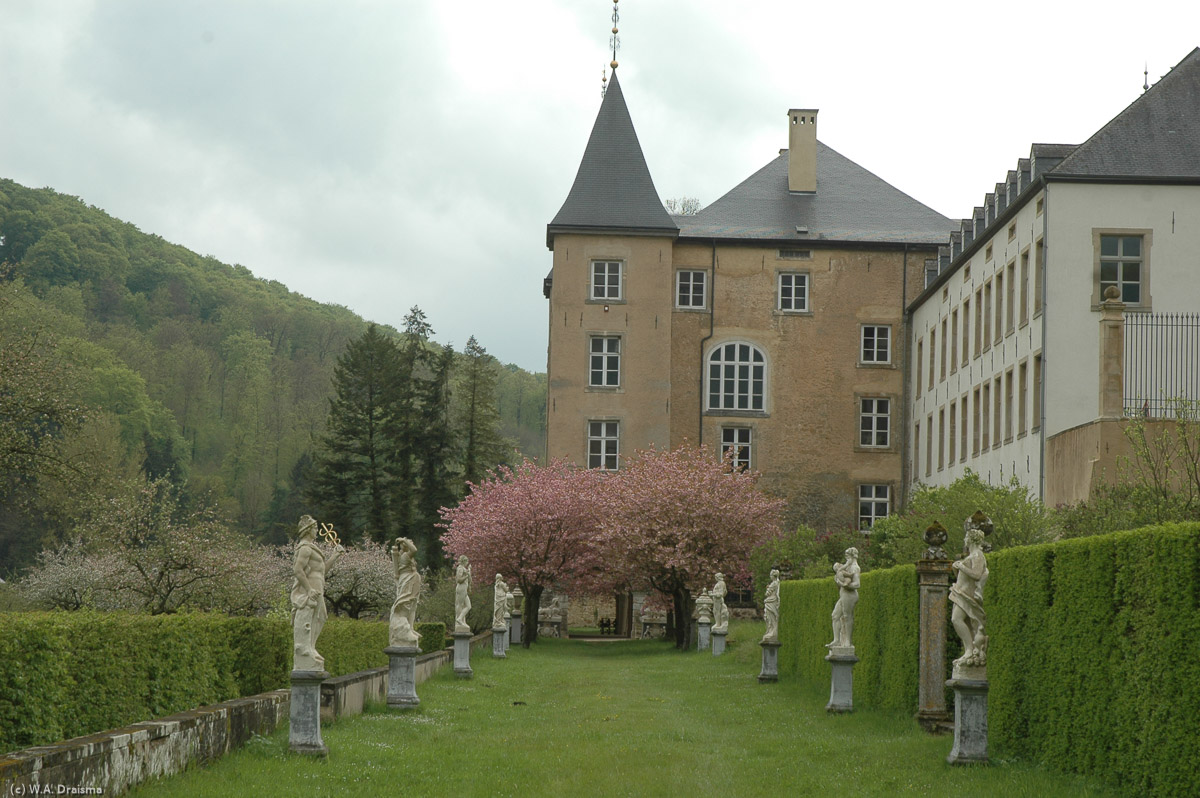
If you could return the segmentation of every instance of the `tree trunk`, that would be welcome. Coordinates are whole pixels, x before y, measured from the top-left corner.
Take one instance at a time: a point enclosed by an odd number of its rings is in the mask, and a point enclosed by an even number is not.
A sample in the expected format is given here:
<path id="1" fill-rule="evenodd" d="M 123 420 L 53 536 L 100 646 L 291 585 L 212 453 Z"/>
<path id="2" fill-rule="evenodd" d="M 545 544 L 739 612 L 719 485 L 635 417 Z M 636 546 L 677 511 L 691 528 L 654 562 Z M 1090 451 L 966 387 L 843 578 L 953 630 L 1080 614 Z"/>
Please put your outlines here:
<path id="1" fill-rule="evenodd" d="M 690 591 L 686 587 L 676 589 L 672 594 L 674 609 L 676 648 L 680 650 L 690 650 L 692 643 L 692 629 L 691 618 L 693 610 L 693 604 Z"/>
<path id="2" fill-rule="evenodd" d="M 522 628 L 521 643 L 524 648 L 529 648 L 532 643 L 536 642 L 538 635 L 537 623 L 541 597 L 544 588 L 540 585 L 522 585 L 522 589 L 525 593 L 525 597 L 522 621 Z"/>

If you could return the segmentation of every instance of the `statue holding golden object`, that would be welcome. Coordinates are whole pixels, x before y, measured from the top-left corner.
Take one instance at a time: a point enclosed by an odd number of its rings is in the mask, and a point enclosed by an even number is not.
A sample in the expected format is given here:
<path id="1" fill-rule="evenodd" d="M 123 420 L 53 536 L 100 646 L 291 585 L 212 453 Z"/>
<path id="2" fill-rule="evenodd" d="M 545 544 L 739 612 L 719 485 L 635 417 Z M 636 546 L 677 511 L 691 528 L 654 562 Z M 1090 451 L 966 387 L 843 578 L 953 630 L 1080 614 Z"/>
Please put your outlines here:
<path id="1" fill-rule="evenodd" d="M 334 546 L 335 548 L 341 546 L 340 539 L 335 529 L 330 524 L 320 523 L 320 535 L 326 540 L 328 544 Z"/>
<path id="2" fill-rule="evenodd" d="M 324 660 L 316 649 L 316 643 L 327 617 L 324 595 L 326 570 L 331 567 L 344 550 L 334 529 L 328 525 L 321 525 L 308 514 L 299 519 L 298 532 L 299 541 L 296 548 L 293 566 L 294 579 L 290 594 L 294 638 L 293 671 L 324 671 Z M 335 548 L 328 553 L 315 542 L 318 533 Z"/>

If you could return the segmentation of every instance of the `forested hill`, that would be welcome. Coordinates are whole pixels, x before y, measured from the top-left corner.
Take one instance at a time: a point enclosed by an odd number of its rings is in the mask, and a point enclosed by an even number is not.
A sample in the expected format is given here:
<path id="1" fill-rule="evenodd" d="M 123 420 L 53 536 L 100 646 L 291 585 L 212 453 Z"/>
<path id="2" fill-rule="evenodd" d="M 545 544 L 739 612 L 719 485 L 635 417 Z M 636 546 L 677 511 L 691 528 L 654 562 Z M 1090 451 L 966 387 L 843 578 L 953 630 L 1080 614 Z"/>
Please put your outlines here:
<path id="1" fill-rule="evenodd" d="M 367 321 L 344 307 L 320 303 L 292 292 L 282 283 L 256 278 L 247 267 L 227 265 L 143 232 L 74 197 L 0 181 L 0 576 L 28 561 L 38 549 L 70 534 L 70 504 L 114 475 L 167 477 L 192 497 L 210 493 L 236 528 L 262 539 L 277 541 L 303 510 L 308 466 L 324 436 L 338 357 L 367 330 Z M 546 377 L 488 360 L 497 377 L 495 393 L 501 432 L 530 457 L 542 453 Z M 380 326 L 383 335 L 397 337 L 397 330 Z M 38 448 L 49 439 L 59 448 Z"/>

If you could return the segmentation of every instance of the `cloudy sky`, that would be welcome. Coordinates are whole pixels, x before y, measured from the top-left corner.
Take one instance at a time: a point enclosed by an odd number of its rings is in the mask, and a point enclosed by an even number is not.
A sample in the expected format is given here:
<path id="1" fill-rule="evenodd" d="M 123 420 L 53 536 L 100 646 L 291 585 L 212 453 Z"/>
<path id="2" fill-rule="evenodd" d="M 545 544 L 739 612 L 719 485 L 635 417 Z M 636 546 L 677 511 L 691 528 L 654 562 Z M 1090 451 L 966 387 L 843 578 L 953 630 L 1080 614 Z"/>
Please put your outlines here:
<path id="1" fill-rule="evenodd" d="M 0 176 L 80 197 L 143 230 L 250 270 L 321 301 L 344 304 L 369 319 L 397 326 L 414 303 L 424 308 L 440 340 L 461 347 L 472 333 L 493 355 L 532 370 L 545 369 L 546 309 L 540 285 L 551 264 L 544 229 L 567 195 L 599 105 L 602 68 L 609 62 L 610 0 L 555 0 L 423 2 L 412 0 L 0 0 Z M 948 217 L 966 216 L 1034 141 L 1080 143 L 1139 95 L 1147 65 L 1152 83 L 1200 43 L 1200 11 L 1179 0 L 1068 2 L 776 2 L 696 0 L 621 0 L 621 83 L 660 196 L 715 200 L 786 147 L 786 111 L 795 106 L 820 108 L 819 139 Z"/>

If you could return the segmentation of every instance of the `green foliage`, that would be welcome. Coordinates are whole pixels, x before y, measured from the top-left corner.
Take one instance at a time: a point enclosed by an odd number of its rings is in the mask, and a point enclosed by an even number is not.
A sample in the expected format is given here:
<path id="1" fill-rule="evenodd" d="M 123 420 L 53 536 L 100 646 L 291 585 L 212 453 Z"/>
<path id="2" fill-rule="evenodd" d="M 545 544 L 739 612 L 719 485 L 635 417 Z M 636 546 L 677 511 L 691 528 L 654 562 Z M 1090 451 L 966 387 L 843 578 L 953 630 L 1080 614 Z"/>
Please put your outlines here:
<path id="1" fill-rule="evenodd" d="M 317 643 L 318 650 L 325 660 L 325 669 L 334 677 L 389 665 L 384 649 L 389 645 L 388 623 L 384 621 L 365 621 L 330 617 L 327 622 Z"/>
<path id="2" fill-rule="evenodd" d="M 761 602 L 772 568 L 779 568 L 783 579 L 797 578 L 808 579 L 819 578 L 831 573 L 833 564 L 842 560 L 846 549 L 852 547 L 858 548 L 860 567 L 865 571 L 874 567 L 877 559 L 877 546 L 873 545 L 872 537 L 860 531 L 847 528 L 822 533 L 801 524 L 790 534 L 767 542 L 752 551 L 750 561 L 756 600 Z"/>
<path id="3" fill-rule="evenodd" d="M 975 472 L 968 469 L 964 476 L 945 487 L 917 486 L 903 512 L 875 521 L 871 536 L 877 547 L 876 566 L 911 563 L 919 559 L 926 546 L 922 537 L 925 530 L 937 520 L 947 528 L 949 539 L 944 548 L 951 556 L 963 549 L 963 522 L 977 510 L 981 510 L 992 519 L 996 531 L 988 540 L 996 550 L 1046 541 L 1051 538 L 1049 521 L 1041 502 L 1031 495 L 1014 477 L 1007 486 L 994 486 L 984 483 Z"/>
<path id="4" fill-rule="evenodd" d="M 0 749 L 7 750 L 52 742 L 286 685 L 287 674 L 286 652 L 290 647 L 290 628 L 280 620 L 237 618 L 207 614 L 159 616 L 78 612 L 0 614 Z"/>
<path id="5" fill-rule="evenodd" d="M 989 735 L 995 751 L 1034 759 L 1056 769 L 1095 775 L 1133 794 L 1187 795 L 1194 785 L 1194 763 L 1200 760 L 1200 736 L 1195 732 L 1200 713 L 1200 561 L 1200 523 L 1174 524 L 998 551 L 990 555 L 985 602 L 988 617 Z M 860 660 L 855 672 L 855 705 L 915 711 L 917 690 L 918 590 L 913 566 L 863 573 L 853 637 Z M 780 673 L 813 685 L 828 684 L 829 670 L 823 659 L 831 609 L 837 596 L 831 578 L 781 584 Z"/>
<path id="6" fill-rule="evenodd" d="M 415 632 L 420 635 L 419 646 L 422 654 L 443 649 L 447 646 L 446 624 L 438 622 L 415 623 Z"/>

